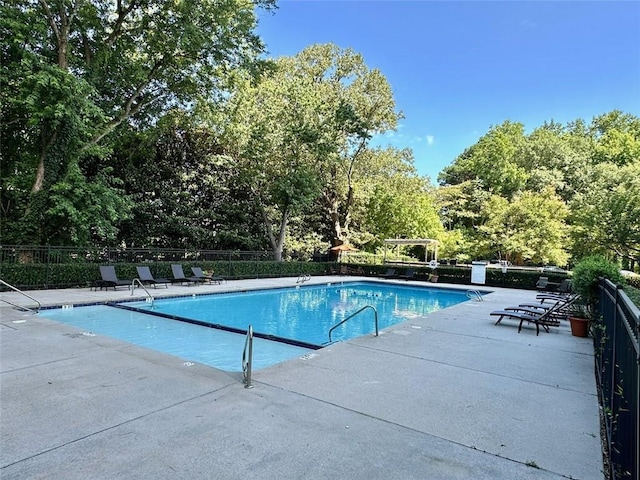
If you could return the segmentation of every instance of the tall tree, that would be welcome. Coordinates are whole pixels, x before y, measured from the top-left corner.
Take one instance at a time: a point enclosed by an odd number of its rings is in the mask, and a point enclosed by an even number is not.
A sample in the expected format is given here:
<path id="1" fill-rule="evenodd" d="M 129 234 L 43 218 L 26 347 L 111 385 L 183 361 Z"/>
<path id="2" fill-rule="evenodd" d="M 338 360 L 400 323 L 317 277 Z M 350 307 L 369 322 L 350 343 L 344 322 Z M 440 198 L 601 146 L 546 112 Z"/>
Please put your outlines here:
<path id="1" fill-rule="evenodd" d="M 146 247 L 260 250 L 266 247 L 261 231 L 261 223 L 250 197 L 239 182 L 239 171 L 237 163 L 223 151 L 216 134 L 203 124 L 194 124 L 195 119 L 189 112 L 174 111 L 162 118 L 155 127 L 142 132 L 133 132 L 119 140 L 114 152 L 119 170 L 127 172 L 123 186 L 134 201 L 132 219 L 122 222 L 118 237 L 119 243 L 131 246 Z"/>
<path id="2" fill-rule="evenodd" d="M 518 264 L 525 262 L 540 264 L 552 263 L 566 266 L 569 256 L 566 250 L 568 231 L 565 221 L 568 214 L 568 209 L 562 200 L 556 196 L 551 188 L 538 193 L 524 192 L 515 196 L 511 201 L 496 195 L 491 198 L 488 207 L 489 217 L 486 223 L 479 228 L 486 244 L 487 250 L 499 258 L 508 260 Z"/>
<path id="3" fill-rule="evenodd" d="M 228 118 L 212 120 L 223 125 L 225 149 L 236 161 L 240 169 L 240 178 L 252 198 L 254 206 L 261 217 L 265 234 L 277 261 L 281 260 L 289 222 L 292 215 L 298 214 L 311 204 L 320 189 L 315 167 L 322 147 L 322 140 L 319 135 L 318 119 L 322 111 L 322 96 L 304 78 L 300 78 L 292 72 L 286 59 L 277 62 L 274 72 L 261 78 L 257 83 L 246 77 L 231 97 L 227 106 Z"/>
<path id="4" fill-rule="evenodd" d="M 528 179 L 528 172 L 518 162 L 518 154 L 525 140 L 523 124 L 506 121 L 501 125 L 492 127 L 487 134 L 483 135 L 477 143 L 470 147 L 457 158 L 451 166 L 445 168 L 438 178 L 442 185 L 453 185 L 474 180 L 481 180 L 488 191 L 508 198 L 523 189 Z"/>
<path id="5" fill-rule="evenodd" d="M 243 167 L 263 217 L 267 234 L 276 258 L 281 258 L 285 240 L 287 223 L 293 214 L 303 211 L 321 194 L 334 237 L 343 237 L 343 230 L 348 229 L 355 197 L 355 180 L 360 173 L 359 164 L 366 158 L 367 146 L 371 135 L 395 125 L 398 115 L 394 112 L 390 88 L 380 71 L 366 69 L 361 57 L 350 50 L 341 50 L 333 44 L 311 46 L 293 57 L 284 57 L 277 60 L 274 72 L 255 83 L 247 80 L 229 102 L 230 120 L 226 126 L 226 143 Z"/>
<path id="6" fill-rule="evenodd" d="M 433 194 L 429 192 L 428 185 L 424 179 L 416 177 L 412 178 L 402 177 L 388 178 L 386 182 L 378 184 L 367 204 L 368 220 L 368 229 L 378 241 L 379 246 L 383 238 L 427 238 L 440 239 L 444 231 L 434 203 Z"/>
<path id="7" fill-rule="evenodd" d="M 578 196 L 572 205 L 574 226 L 572 232 L 574 239 L 576 255 L 587 256 L 596 252 L 610 255 L 612 253 L 623 259 L 632 266 L 636 263 L 640 263 L 640 158 L 633 162 L 622 167 L 603 165 L 599 167 L 593 177 L 593 187 L 583 195 Z"/>
<path id="8" fill-rule="evenodd" d="M 341 50 L 333 44 L 311 46 L 300 54 L 299 61 L 309 66 L 308 73 L 317 85 L 322 85 L 329 94 L 325 99 L 330 110 L 328 120 L 323 129 L 329 137 L 329 143 L 332 147 L 323 158 L 319 172 L 324 186 L 322 195 L 323 205 L 328 214 L 333 238 L 343 242 L 349 238 L 353 210 L 362 180 L 369 176 L 371 155 L 368 154 L 370 141 L 373 136 L 396 128 L 402 114 L 396 110 L 391 87 L 382 73 L 377 69 L 368 69 L 362 56 L 349 49 Z M 372 156 L 383 161 L 385 156 Z"/>
<path id="9" fill-rule="evenodd" d="M 98 182 L 103 193 L 113 189 L 106 172 L 94 177 L 87 176 L 87 165 L 109 152 L 111 133 L 128 122 L 139 127 L 155 121 L 168 107 L 193 101 L 198 95 L 213 96 L 225 87 L 229 72 L 235 68 L 255 69 L 261 62 L 256 60 L 263 47 L 253 31 L 256 24 L 255 6 L 271 7 L 273 0 L 242 1 L 238 0 L 186 0 L 171 2 L 160 0 L 25 0 L 0 6 L 0 27 L 3 39 L 0 81 L 3 87 L 1 144 L 4 169 L 21 174 L 3 177 L 3 215 L 24 227 L 15 241 L 45 242 L 53 237 L 40 227 L 47 224 L 59 209 L 52 194 L 58 183 L 91 184 Z M 113 213 L 122 211 L 119 192 L 113 190 L 113 195 L 106 195 L 102 204 Z M 85 207 L 69 198 L 68 207 L 79 212 Z M 82 214 L 67 217 L 68 225 L 81 229 L 72 218 L 86 218 Z"/>
<path id="10" fill-rule="evenodd" d="M 594 163 L 609 163 L 618 166 L 623 166 L 637 161 L 640 157 L 640 118 L 630 114 L 626 114 L 617 110 L 595 117 L 590 125 L 590 132 L 595 141 Z"/>
<path id="11" fill-rule="evenodd" d="M 640 223 L 632 216 L 636 212 L 634 186 L 618 175 L 620 171 L 630 172 L 640 156 L 640 118 L 616 110 L 596 117 L 589 123 L 579 119 L 566 125 L 549 121 L 525 136 L 520 124 L 506 122 L 498 128 L 494 127 L 475 144 L 469 148 L 444 170 L 440 177 L 441 189 L 439 193 L 444 222 L 448 229 L 462 231 L 465 243 L 479 247 L 476 251 L 483 255 L 494 254 L 498 240 L 490 235 L 505 235 L 496 222 L 504 221 L 503 230 L 509 225 L 508 220 L 502 213 L 531 194 L 552 193 L 562 200 L 564 207 L 558 211 L 563 216 L 567 206 L 571 211 L 566 223 L 572 230 L 573 245 L 566 239 L 562 247 L 556 242 L 547 255 L 541 255 L 534 246 L 528 253 L 520 247 L 516 258 L 561 261 L 570 246 L 573 256 L 577 259 L 593 250 L 632 259 L 635 240 L 634 225 Z M 492 194 L 491 204 L 469 203 L 471 198 Z M 478 225 L 483 225 L 485 236 L 483 241 L 476 235 L 481 231 Z M 476 190 L 466 189 L 472 180 Z M 507 252 L 514 249 L 500 247 Z"/>

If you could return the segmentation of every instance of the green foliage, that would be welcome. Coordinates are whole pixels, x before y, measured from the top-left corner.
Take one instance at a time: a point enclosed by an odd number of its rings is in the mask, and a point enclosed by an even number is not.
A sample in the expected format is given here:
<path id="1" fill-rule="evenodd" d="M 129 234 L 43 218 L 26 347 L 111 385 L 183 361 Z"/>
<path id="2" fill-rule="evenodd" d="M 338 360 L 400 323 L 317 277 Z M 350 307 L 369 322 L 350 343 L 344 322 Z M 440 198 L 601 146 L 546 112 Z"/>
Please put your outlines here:
<path id="1" fill-rule="evenodd" d="M 567 228 L 564 222 L 568 212 L 567 206 L 550 190 L 545 190 L 539 193 L 527 192 L 516 195 L 509 203 L 504 197 L 492 196 L 488 204 L 488 221 L 478 229 L 485 237 L 486 251 L 496 253 L 498 258 L 508 260 L 518 264 L 526 263 L 567 265 L 568 256 L 563 247 L 566 245 Z"/>
<path id="2" fill-rule="evenodd" d="M 630 114 L 626 114 L 617 110 L 608 113 L 595 118 L 592 123 L 591 128 L 591 133 L 595 140 L 595 158 L 598 164 L 605 163 L 615 165 L 621 167 L 636 162 L 640 159 L 640 118 Z"/>
<path id="3" fill-rule="evenodd" d="M 368 246 L 375 248 L 381 246 L 384 239 L 405 237 L 410 238 L 429 238 L 440 239 L 444 231 L 434 204 L 433 195 L 427 191 L 426 180 L 418 177 L 408 177 L 404 175 L 397 175 L 375 186 L 367 204 L 366 210 L 367 214 L 365 228 L 377 239 Z"/>
<path id="4" fill-rule="evenodd" d="M 255 33 L 257 8 L 272 9 L 273 0 L 103 2 L 98 0 L 56 3 L 54 8 L 39 0 L 0 3 L 0 111 L 0 208 L 4 243 L 103 244 L 209 248 L 272 249 L 276 258 L 308 258 L 314 250 L 336 239 L 348 240 L 363 250 L 376 251 L 385 237 L 430 237 L 442 240 L 441 255 L 463 259 L 499 257 L 518 263 L 567 263 L 569 253 L 574 260 L 595 252 L 622 259 L 631 269 L 640 259 L 640 118 L 617 111 L 563 125 L 549 121 L 525 135 L 525 125 L 509 120 L 493 127 L 442 172 L 437 192 L 416 174 L 411 151 L 370 147 L 373 136 L 395 129 L 402 114 L 396 111 L 392 90 L 382 72 L 368 67 L 359 53 L 330 44 L 310 46 L 296 55 L 272 61 L 259 59 L 264 47 Z"/>
<path id="5" fill-rule="evenodd" d="M 518 162 L 518 155 L 521 145 L 525 142 L 524 127 L 521 123 L 515 123 L 506 120 L 502 125 L 493 127 L 476 143 L 459 156 L 452 165 L 444 169 L 439 178 L 441 183 L 450 184 L 457 184 L 472 180 L 481 179 L 488 190 L 508 198 L 522 190 L 528 179 L 528 173 Z"/>
<path id="6" fill-rule="evenodd" d="M 171 263 L 182 263 L 186 274 L 192 266 L 198 266 L 211 273 L 215 273 L 229 279 L 282 277 L 286 276 L 295 277 L 301 274 L 321 275 L 329 273 L 337 267 L 335 263 L 299 261 L 273 261 L 263 260 L 247 261 L 226 259 L 228 260 L 168 261 L 153 261 L 119 262 L 114 265 L 119 279 L 132 279 L 137 277 L 136 266 L 147 265 L 156 278 L 172 278 Z M 0 277 L 12 285 L 24 289 L 43 289 L 77 287 L 88 287 L 100 278 L 99 263 L 86 262 L 83 256 L 62 254 L 58 259 L 61 263 L 39 263 L 31 260 L 26 263 L 0 263 Z M 511 269 L 504 273 L 499 268 L 487 268 L 486 285 L 511 288 L 534 289 L 540 273 L 536 272 Z M 415 267 L 415 279 L 427 282 L 431 273 L 438 273 L 440 283 L 470 284 L 471 268 L 467 266 L 441 266 L 434 270 L 429 267 Z M 381 257 L 369 255 L 373 261 L 367 262 L 365 254 L 354 253 L 347 265 L 353 269 L 361 268 L 365 275 L 377 276 L 383 274 L 389 266 L 380 263 Z M 552 281 L 560 282 L 566 275 L 549 276 Z"/>
<path id="7" fill-rule="evenodd" d="M 0 276 L 8 283 L 21 289 L 44 289 L 78 287 L 88 287 L 94 281 L 100 278 L 99 267 L 93 263 L 77 263 L 49 264 L 10 264 L 4 263 L 0 264 Z"/>
<path id="8" fill-rule="evenodd" d="M 143 247 L 259 250 L 266 248 L 259 216 L 252 200 L 242 184 L 237 163 L 222 151 L 213 131 L 203 126 L 194 125 L 185 113 L 176 110 L 162 120 L 154 129 L 142 134 L 123 135 L 116 149 L 118 170 L 128 172 L 123 185 L 134 201 L 131 220 L 121 223 L 120 241 L 130 246 Z"/>
<path id="9" fill-rule="evenodd" d="M 231 71 L 242 70 L 257 74 L 265 63 L 257 58 L 264 48 L 254 31 L 257 21 L 255 8 L 274 6 L 273 0 L 241 1 L 188 0 L 172 2 L 153 0 L 143 2 L 59 1 L 53 5 L 37 0 L 26 0 L 22 2 L 3 2 L 0 6 L 0 30 L 3 40 L 0 63 L 1 104 L 3 121 L 0 125 L 0 153 L 2 157 L 2 216 L 14 242 L 43 244 L 49 241 L 79 244 L 86 241 L 89 229 L 96 240 L 107 241 L 114 237 L 118 223 L 128 216 L 128 210 L 116 183 L 96 167 L 103 165 L 118 138 L 113 134 L 116 129 L 142 129 L 157 122 L 165 112 L 176 105 L 192 106 L 199 97 L 216 98 L 232 83 Z M 89 200 L 105 196 L 100 208 L 80 199 L 83 194 Z"/>
<path id="10" fill-rule="evenodd" d="M 595 307 L 598 301 L 598 279 L 601 277 L 606 278 L 617 284 L 623 284 L 624 280 L 617 265 L 609 261 L 605 258 L 601 256 L 596 255 L 594 256 L 586 257 L 576 264 L 572 271 L 572 289 L 578 293 L 589 309 L 591 314 L 595 311 Z"/>
<path id="11" fill-rule="evenodd" d="M 632 274 L 628 275 L 624 275 L 625 284 L 629 286 L 631 286 L 637 289 L 640 289 L 640 274 Z"/>
<path id="12" fill-rule="evenodd" d="M 471 255 L 514 255 L 513 262 L 525 262 L 566 264 L 568 253 L 575 260 L 594 252 L 621 257 L 632 263 L 639 260 L 638 234 L 640 202 L 638 184 L 639 172 L 640 119 L 632 115 L 613 111 L 594 118 L 590 124 L 577 120 L 566 125 L 549 122 L 525 136 L 522 126 L 508 121 L 498 127 L 494 127 L 474 145 L 469 148 L 444 170 L 439 178 L 442 185 L 438 194 L 443 223 L 447 229 L 462 232 L 467 250 Z M 520 234 L 513 235 L 511 219 L 522 216 L 527 210 Z M 533 199 L 537 196 L 554 200 L 537 206 Z M 557 219 L 548 214 L 556 208 L 560 214 Z M 536 208 L 541 208 L 541 218 L 535 219 Z"/>
<path id="13" fill-rule="evenodd" d="M 245 183 L 263 219 L 266 235 L 277 259 L 282 256 L 290 216 L 305 214 L 313 203 L 321 205 L 322 210 L 328 213 L 323 220 L 333 231 L 333 237 L 347 236 L 353 210 L 358 202 L 357 180 L 361 175 L 359 164 L 372 157 L 366 146 L 372 135 L 394 127 L 397 119 L 389 85 L 379 71 L 366 68 L 361 56 L 350 50 L 343 50 L 331 44 L 310 46 L 294 57 L 284 57 L 277 60 L 273 71 L 256 82 L 249 79 L 238 80 L 238 88 L 227 104 L 227 118 L 211 118 L 221 123 L 225 147 L 239 165 Z"/>
<path id="14" fill-rule="evenodd" d="M 116 186 L 120 183 L 109 176 L 109 169 L 104 170 L 95 177 L 92 182 L 87 182 L 85 177 L 76 166 L 72 166 L 64 179 L 51 186 L 49 200 L 51 205 L 46 212 L 47 222 L 47 234 L 46 239 L 51 243 L 57 245 L 88 245 L 95 241 L 102 243 L 112 241 L 116 238 L 117 230 L 115 224 L 127 217 L 131 207 L 131 201 Z"/>
<path id="15" fill-rule="evenodd" d="M 283 259 L 289 261 L 293 260 L 302 261 L 309 261 L 313 259 L 314 255 L 318 253 L 322 255 L 326 254 L 329 247 L 328 243 L 322 239 L 320 235 L 314 232 L 308 232 L 306 233 L 300 233 L 295 236 L 290 234 L 289 233 L 285 242 L 286 247 L 283 253 Z"/>
<path id="16" fill-rule="evenodd" d="M 89 288 L 92 283 L 100 278 L 99 264 L 76 262 L 59 264 L 41 264 L 37 263 L 25 264 L 0 264 L 0 275 L 7 283 L 22 289 L 44 289 L 78 287 L 84 287 Z M 318 262 L 234 261 L 204 261 L 200 262 L 182 262 L 185 272 L 189 271 L 191 266 L 200 266 L 206 271 L 214 272 L 228 279 L 251 278 L 262 278 L 288 276 L 296 276 L 303 273 L 313 275 L 324 274 L 327 270 L 327 264 Z M 132 279 L 137 277 L 137 266 L 148 265 L 154 276 L 160 278 L 172 278 L 171 264 L 176 262 L 155 262 L 153 263 L 119 263 L 115 265 L 117 277 L 121 279 Z"/>
<path id="17" fill-rule="evenodd" d="M 640 309 L 640 283 L 639 281 L 637 286 L 631 286 L 627 285 L 624 290 L 625 292 L 634 304 Z"/>
<path id="18" fill-rule="evenodd" d="M 640 257 L 640 197 L 640 156 L 635 161 L 622 167 L 611 165 L 602 165 L 594 170 L 592 188 L 576 198 L 573 205 L 574 213 L 574 227 L 572 233 L 576 243 L 584 250 L 599 251 L 612 251 L 621 257 L 632 260 Z"/>

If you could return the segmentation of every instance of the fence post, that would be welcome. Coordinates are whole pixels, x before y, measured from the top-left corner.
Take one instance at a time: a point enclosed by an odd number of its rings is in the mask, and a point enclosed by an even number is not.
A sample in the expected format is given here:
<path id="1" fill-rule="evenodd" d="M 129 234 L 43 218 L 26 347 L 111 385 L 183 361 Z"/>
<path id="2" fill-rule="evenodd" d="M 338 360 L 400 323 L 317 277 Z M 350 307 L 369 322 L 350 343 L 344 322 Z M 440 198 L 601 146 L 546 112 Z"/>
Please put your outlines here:
<path id="1" fill-rule="evenodd" d="M 44 288 L 48 288 L 48 284 L 50 283 L 50 275 L 51 267 L 50 269 L 51 257 L 51 247 L 48 243 L 46 253 L 46 268 L 45 283 Z"/>

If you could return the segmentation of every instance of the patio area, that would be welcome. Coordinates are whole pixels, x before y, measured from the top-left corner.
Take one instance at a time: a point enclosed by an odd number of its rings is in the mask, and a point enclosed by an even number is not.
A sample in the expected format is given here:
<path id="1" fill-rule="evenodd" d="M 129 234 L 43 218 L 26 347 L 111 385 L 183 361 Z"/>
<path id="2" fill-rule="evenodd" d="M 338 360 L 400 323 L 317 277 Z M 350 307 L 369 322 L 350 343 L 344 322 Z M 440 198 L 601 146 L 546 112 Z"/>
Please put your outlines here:
<path id="1" fill-rule="evenodd" d="M 73 328 L 0 304 L 0 432 L 0 477 L 4 479 L 48 478 L 55 479 L 177 478 L 192 479 L 329 479 L 602 479 L 602 458 L 592 339 L 572 337 L 567 323 L 536 336 L 534 325 L 525 326 L 519 335 L 517 322 L 505 320 L 498 326 L 488 312 L 534 299 L 537 292 L 483 287 L 491 292 L 482 302 L 470 301 L 412 320 L 370 336 L 332 345 L 306 356 L 253 372 L 254 388 L 244 389 L 240 374 L 225 372 L 98 335 L 93 337 Z M 86 288 L 27 292 L 46 305 L 76 304 L 135 298 L 126 290 L 93 292 Z M 233 281 L 220 285 L 150 289 L 155 296 L 295 286 L 296 278 Z M 313 277 L 307 284 L 358 280 L 354 277 Z M 27 306 L 33 303 L 12 292 L 3 292 L 0 297 Z M 470 287 L 438 284 L 437 286 L 466 289 Z M 144 291 L 138 288 L 134 297 L 144 298 Z"/>

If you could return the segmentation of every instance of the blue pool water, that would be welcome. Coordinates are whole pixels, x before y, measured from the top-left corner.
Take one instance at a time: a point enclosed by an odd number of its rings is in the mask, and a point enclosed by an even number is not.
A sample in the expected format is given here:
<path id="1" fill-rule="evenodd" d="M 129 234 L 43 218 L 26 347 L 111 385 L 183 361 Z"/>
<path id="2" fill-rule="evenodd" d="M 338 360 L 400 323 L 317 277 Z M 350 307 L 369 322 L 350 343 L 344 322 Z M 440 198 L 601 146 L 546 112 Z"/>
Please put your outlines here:
<path id="1" fill-rule="evenodd" d="M 468 300 L 465 291 L 383 284 L 370 282 L 354 282 L 339 284 L 162 299 L 157 299 L 152 307 L 148 302 L 129 302 L 121 304 L 132 311 L 105 306 L 81 307 L 43 311 L 41 315 L 83 329 L 113 337 L 229 371 L 241 371 L 240 360 L 244 343 L 244 336 L 214 328 L 210 328 L 160 317 L 156 315 L 193 320 L 244 331 L 251 325 L 256 335 L 268 336 L 319 346 L 328 343 L 328 329 L 366 305 L 374 306 L 378 312 L 379 328 L 383 329 L 410 319 Z M 289 344 L 256 338 L 254 342 L 254 368 L 258 369 L 281 361 L 308 353 L 313 350 Z M 375 332 L 373 311 L 368 309 L 333 331 L 332 341 L 346 340 Z"/>
<path id="2" fill-rule="evenodd" d="M 130 343 L 173 355 L 187 361 L 196 362 L 216 367 L 226 371 L 242 371 L 241 358 L 245 341 L 245 336 L 221 330 L 102 305 L 78 307 L 68 309 L 54 309 L 41 311 L 39 315 L 56 321 L 74 326 L 84 331 L 116 338 Z M 253 353 L 253 369 L 260 369 L 286 360 L 304 355 L 314 351 L 308 349 L 277 342 L 254 338 Z"/>
<path id="3" fill-rule="evenodd" d="M 301 341 L 316 345 L 322 345 L 328 342 L 328 332 L 331 327 L 366 305 L 373 305 L 378 312 L 380 329 L 468 300 L 465 291 L 390 285 L 370 282 L 355 282 L 342 284 L 303 287 L 253 291 L 156 300 L 153 308 L 146 302 L 126 303 L 141 309 L 219 324 L 244 330 L 251 324 L 255 332 Z M 332 335 L 333 340 L 346 340 L 374 332 L 374 313 L 369 310 L 339 327 Z"/>

